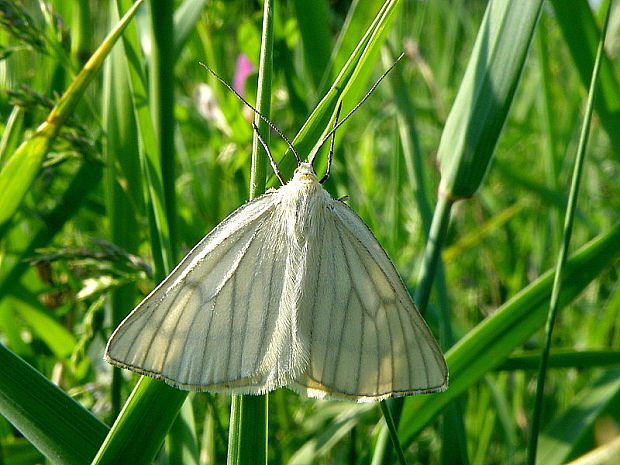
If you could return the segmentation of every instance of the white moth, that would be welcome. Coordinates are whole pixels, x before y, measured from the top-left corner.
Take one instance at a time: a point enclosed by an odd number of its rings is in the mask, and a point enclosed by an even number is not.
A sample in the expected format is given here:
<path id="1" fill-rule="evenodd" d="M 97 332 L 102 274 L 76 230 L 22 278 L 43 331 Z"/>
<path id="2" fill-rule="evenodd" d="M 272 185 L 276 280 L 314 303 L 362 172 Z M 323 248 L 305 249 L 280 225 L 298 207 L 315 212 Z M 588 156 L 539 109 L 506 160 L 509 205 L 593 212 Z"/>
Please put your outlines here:
<path id="1" fill-rule="evenodd" d="M 392 263 L 369 229 L 354 211 L 341 201 L 333 199 L 318 181 L 311 163 L 300 163 L 291 181 L 276 190 L 272 190 L 237 209 L 196 245 L 167 278 L 140 303 L 115 330 L 106 347 L 105 359 L 115 365 L 161 379 L 181 389 L 231 393 L 264 393 L 283 386 L 310 397 L 354 400 L 360 402 L 381 400 L 389 397 L 445 390 L 447 383 L 447 368 L 440 349 L 409 295 Z"/>
<path id="2" fill-rule="evenodd" d="M 268 154 L 273 170 L 284 185 L 244 204 L 214 228 L 125 319 L 112 334 L 105 351 L 105 360 L 117 366 L 157 378 L 181 389 L 244 394 L 261 394 L 284 386 L 309 397 L 353 400 L 359 402 L 376 401 L 394 396 L 441 391 L 447 388 L 448 372 L 443 355 L 387 255 L 364 222 L 343 202 L 333 199 L 321 185 L 329 175 L 336 129 L 363 103 L 398 60 L 380 78 L 360 102 L 338 124 L 339 105 L 335 125 L 319 145 L 332 136 L 326 175 L 319 182 L 312 166 L 316 151 L 309 156 L 309 163 L 303 162 L 286 136 L 210 68 L 202 65 L 284 138 L 299 164 L 291 181 L 285 184 L 271 153 L 254 124 L 256 135 Z"/>

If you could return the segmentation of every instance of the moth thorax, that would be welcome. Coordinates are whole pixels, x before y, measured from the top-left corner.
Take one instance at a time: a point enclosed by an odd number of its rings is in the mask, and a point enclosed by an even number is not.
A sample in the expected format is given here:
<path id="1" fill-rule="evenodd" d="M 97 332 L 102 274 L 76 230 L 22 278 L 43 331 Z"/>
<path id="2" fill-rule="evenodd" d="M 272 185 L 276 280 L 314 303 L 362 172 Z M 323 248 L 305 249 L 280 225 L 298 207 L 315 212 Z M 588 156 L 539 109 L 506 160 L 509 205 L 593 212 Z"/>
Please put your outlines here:
<path id="1" fill-rule="evenodd" d="M 311 184 L 304 184 L 294 180 L 285 187 L 291 188 L 282 197 L 283 212 L 285 216 L 284 221 L 285 222 L 288 236 L 301 245 L 311 237 L 315 237 L 317 224 L 321 222 L 320 218 L 321 214 L 321 205 L 325 203 L 322 199 L 322 188 L 317 182 L 315 186 Z"/>

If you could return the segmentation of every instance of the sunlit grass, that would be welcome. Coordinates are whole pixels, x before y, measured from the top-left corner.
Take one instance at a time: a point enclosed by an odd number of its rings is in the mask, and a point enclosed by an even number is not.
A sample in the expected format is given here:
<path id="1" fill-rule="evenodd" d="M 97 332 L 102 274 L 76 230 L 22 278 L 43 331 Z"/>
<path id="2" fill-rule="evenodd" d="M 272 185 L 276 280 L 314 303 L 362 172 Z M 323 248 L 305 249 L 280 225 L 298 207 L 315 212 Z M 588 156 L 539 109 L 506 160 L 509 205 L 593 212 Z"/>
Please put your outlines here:
<path id="1" fill-rule="evenodd" d="M 255 102 L 263 7 L 247 2 L 185 0 L 175 4 L 172 56 L 165 64 L 174 88 L 174 100 L 152 100 L 153 43 L 148 12 L 144 5 L 80 101 L 29 179 L 17 169 L 14 182 L 25 182 L 24 198 L 0 191 L 0 207 L 7 217 L 0 238 L 0 370 L 0 399 L 0 458 L 11 464 L 41 463 L 40 451 L 76 452 L 54 463 L 88 463 L 103 441 L 111 424 L 136 384 L 137 377 L 113 370 L 102 361 L 103 345 L 118 322 L 179 258 L 222 219 L 250 197 L 251 114 L 197 63 L 204 62 L 234 84 L 242 53 L 254 65 L 243 85 L 248 101 Z M 454 202 L 444 244 L 444 264 L 426 310 L 426 320 L 450 351 L 452 387 L 444 394 L 420 395 L 405 402 L 400 432 L 408 463 L 445 464 L 464 452 L 470 463 L 520 464 L 525 458 L 538 362 L 520 355 L 540 355 L 552 270 L 561 244 L 561 229 L 598 34 L 595 22 L 602 16 L 583 0 L 567 3 L 557 0 L 544 7 L 520 80 L 486 177 L 472 197 Z M 376 39 L 347 85 L 343 113 L 347 113 L 400 50 L 407 52 L 403 61 L 337 135 L 334 166 L 326 187 L 335 197 L 346 196 L 388 252 L 414 296 L 440 180 L 437 152 L 447 119 L 463 79 L 487 2 L 401 0 L 393 19 Z M 563 463 L 602 444 L 593 431 L 617 436 L 620 416 L 614 402 L 620 391 L 618 314 L 620 310 L 618 271 L 620 201 L 618 44 L 609 40 L 594 117 L 570 250 L 579 254 L 554 331 L 540 435 L 541 464 Z M 0 90 L 0 176 L 47 115 L 118 20 L 112 4 L 125 13 L 131 1 L 100 3 L 53 0 L 42 11 L 39 2 L 0 2 Z M 321 7 L 310 11 L 302 1 L 275 3 L 271 118 L 292 140 L 336 78 L 384 2 L 364 0 L 357 2 L 317 2 Z M 383 423 L 379 407 L 309 400 L 283 389 L 269 395 L 268 463 L 368 464 L 374 457 Z M 231 398 L 225 395 L 191 394 L 158 459 L 161 463 L 225 463 Z M 153 421 L 128 413 L 124 431 L 163 433 L 168 424 L 157 424 L 156 417 L 174 418 L 184 397 L 175 391 L 144 380 L 141 408 L 153 415 Z M 297 138 L 302 150 L 309 151 L 329 121 L 337 101 L 335 92 Z M 286 176 L 294 165 L 285 143 L 272 134 L 270 147 Z M 131 450 L 137 457 L 159 444 L 136 442 Z M 14 405 L 28 407 L 35 420 L 29 427 Z M 176 170 L 158 170 L 163 148 Z M 17 355 L 61 389 L 57 390 L 13 356 Z M 173 149 L 161 142 L 162 130 L 175 139 Z M 319 171 L 325 168 L 325 150 L 316 158 Z M 166 192 L 165 185 L 174 186 L 175 208 Z M 445 401 L 458 393 L 458 410 Z M 196 91 L 208 83 L 212 97 Z"/>

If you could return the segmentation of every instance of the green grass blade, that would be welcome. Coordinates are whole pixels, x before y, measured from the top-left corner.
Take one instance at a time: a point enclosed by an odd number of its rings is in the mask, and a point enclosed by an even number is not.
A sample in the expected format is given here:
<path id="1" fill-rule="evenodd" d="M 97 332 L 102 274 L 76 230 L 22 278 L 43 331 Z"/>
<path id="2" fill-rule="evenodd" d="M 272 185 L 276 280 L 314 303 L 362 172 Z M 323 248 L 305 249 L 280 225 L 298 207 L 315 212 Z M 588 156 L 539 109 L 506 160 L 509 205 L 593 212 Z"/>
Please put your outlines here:
<path id="1" fill-rule="evenodd" d="M 199 454 L 196 429 L 192 403 L 193 396 L 188 396 L 183 404 L 175 421 L 169 431 L 165 442 L 166 446 L 168 461 L 171 464 L 198 465 L 199 461 Z"/>
<path id="2" fill-rule="evenodd" d="M 3 194 L 0 200 L 0 231 L 18 209 L 22 201 L 40 170 L 45 156 L 48 152 L 52 142 L 77 105 L 89 85 L 97 74 L 105 59 L 120 36 L 133 17 L 142 0 L 137 0 L 98 48 L 76 77 L 52 110 L 44 123 L 40 126 L 32 137 L 22 143 L 0 172 L 0 190 Z"/>
<path id="3" fill-rule="evenodd" d="M 547 465 L 562 465 L 591 449 L 594 444 L 594 437 L 597 420 L 606 415 L 612 417 L 617 415 L 617 407 L 620 401 L 620 370 L 616 369 L 605 372 L 589 386 L 583 389 L 574 399 L 570 406 L 549 425 L 541 434 L 537 456 L 536 463 Z"/>
<path id="4" fill-rule="evenodd" d="M 390 408 L 386 402 L 381 402 L 380 405 L 384 418 L 386 422 L 388 431 L 400 465 L 406 465 L 406 461 L 401 445 L 399 441 L 397 427 L 394 419 L 390 410 Z"/>
<path id="5" fill-rule="evenodd" d="M 0 344 L 0 382 L 0 414 L 10 421 L 30 442 L 52 462 L 70 465 L 81 465 L 89 462 L 96 452 L 107 431 L 107 427 L 88 411 L 21 359 Z"/>
<path id="6" fill-rule="evenodd" d="M 366 32 L 379 13 L 385 5 L 385 0 L 354 0 L 349 9 L 342 28 L 338 36 L 337 41 L 331 54 L 332 58 L 324 72 L 322 89 L 321 87 L 320 91 L 325 94 L 329 89 L 330 84 L 333 80 L 335 73 L 342 69 Z"/>
<path id="7" fill-rule="evenodd" d="M 188 393 L 169 386 L 158 380 L 147 377 L 141 377 L 124 406 L 119 416 L 92 462 L 93 465 L 128 463 L 139 465 L 151 463 L 163 443 L 165 436 L 177 415 Z"/>
<path id="8" fill-rule="evenodd" d="M 334 116 L 338 102 L 346 95 L 358 76 L 364 72 L 368 72 L 374 65 L 373 58 L 377 57 L 380 48 L 384 42 L 386 34 L 399 4 L 399 0 L 387 0 L 380 10 L 339 73 L 333 84 L 302 127 L 293 141 L 295 147 L 302 158 L 307 156 L 311 158 L 318 149 L 317 143 L 326 132 L 330 122 Z M 292 154 L 287 153 L 278 165 L 285 178 L 292 173 L 296 163 Z M 314 164 L 318 174 L 324 169 L 325 160 L 320 159 Z M 347 108 L 351 108 L 358 102 L 348 101 L 343 105 L 342 113 L 346 114 Z M 274 175 L 268 184 L 269 188 L 275 186 L 277 181 Z"/>
<path id="9" fill-rule="evenodd" d="M 67 358 L 71 353 L 76 343 L 74 336 L 67 329 L 51 316 L 45 307 L 36 299 L 32 298 L 25 289 L 18 285 L 13 284 L 14 295 L 8 296 L 3 299 L 2 304 L 13 308 L 15 312 L 34 333 L 38 337 L 44 342 L 52 353 L 60 360 Z"/>
<path id="10" fill-rule="evenodd" d="M 135 232 L 141 230 L 137 215 L 145 209 L 141 193 L 141 177 L 139 159 L 138 136 L 123 50 L 120 46 L 112 51 L 104 69 L 104 87 L 102 97 L 103 124 L 106 136 L 103 151 L 103 156 L 105 161 L 104 184 L 106 211 L 109 222 L 110 241 L 129 253 L 137 254 L 141 237 Z M 138 296 L 135 284 L 130 283 L 112 291 L 109 297 L 109 305 L 112 325 L 116 326 L 133 306 Z M 112 417 L 117 417 L 121 407 L 121 374 L 119 370 L 113 370 L 113 377 L 111 387 Z M 115 3 L 111 0 L 112 21 L 117 19 Z"/>
<path id="11" fill-rule="evenodd" d="M 160 274 L 164 276 L 170 272 L 177 260 L 176 253 L 176 199 L 175 186 L 174 103 L 174 76 L 173 72 L 176 59 L 173 50 L 174 39 L 173 26 L 173 0 L 159 0 L 149 2 L 149 7 L 151 25 L 150 36 L 152 47 L 149 66 L 149 97 L 151 117 L 153 124 L 157 150 L 150 155 L 152 161 L 157 156 L 158 164 L 152 165 L 157 168 L 153 175 L 161 179 L 163 197 L 159 201 L 164 205 L 164 212 L 158 226 L 162 228 L 160 232 L 167 240 L 163 243 L 161 252 L 164 257 L 164 269 L 156 271 L 156 275 Z"/>
<path id="12" fill-rule="evenodd" d="M 267 444 L 268 394 L 255 396 L 251 395 L 234 396 L 232 400 L 229 433 L 228 453 L 227 460 L 228 465 L 261 465 L 267 463 Z M 271 92 L 273 67 L 274 11 L 275 1 L 265 0 L 263 10 L 263 20 L 259 66 L 257 99 L 256 108 L 263 115 L 269 118 L 271 111 Z M 256 197 L 265 192 L 267 158 L 267 154 L 259 140 L 258 134 L 254 133 L 253 138 L 252 161 L 249 191 L 251 199 Z M 254 121 L 263 140 L 268 145 L 270 128 L 266 122 L 255 114 Z"/>
<path id="13" fill-rule="evenodd" d="M 518 2 L 491 1 L 488 5 L 470 60 L 458 93 L 445 125 L 438 150 L 441 172 L 440 195 L 453 199 L 467 198 L 473 195 L 479 187 L 487 171 L 516 89 L 542 6 L 542 0 L 531 0 Z"/>
<path id="14" fill-rule="evenodd" d="M 149 463 L 159 450 L 188 393 L 171 387 L 160 381 L 150 378 L 141 378 L 125 404 L 93 462 L 99 464 L 113 464 L 131 457 L 130 463 Z M 166 204 L 164 192 L 164 175 L 161 167 L 159 139 L 155 135 L 147 97 L 148 93 L 136 26 L 129 25 L 124 37 L 125 52 L 132 90 L 134 111 L 140 136 L 140 153 L 144 187 L 143 194 L 148 201 L 149 223 L 156 279 L 162 279 L 174 264 L 166 212 Z M 144 435 L 144 428 L 147 423 L 150 429 L 150 435 Z M 153 409 L 153 404 L 161 402 L 163 406 L 161 409 Z M 162 110 L 173 111 L 165 103 Z M 118 0 L 120 4 L 126 0 Z M 173 152 L 165 155 L 172 156 Z"/>
<path id="15" fill-rule="evenodd" d="M 585 88 L 589 85 L 591 74 L 594 64 L 596 52 L 600 36 L 600 32 L 590 4 L 587 0 L 551 0 L 554 16 L 563 33 L 563 37 L 569 49 L 582 81 Z M 617 72 L 608 56 L 605 52 L 602 59 L 599 81 L 597 85 L 598 96 L 594 104 L 597 113 L 616 152 L 620 152 L 620 102 L 620 85 L 618 81 Z"/>
<path id="16" fill-rule="evenodd" d="M 536 460 L 537 443 L 542 411 L 545 380 L 553 330 L 558 311 L 559 297 L 562 288 L 564 268 L 572 234 L 578 194 L 581 183 L 586 148 L 590 130 L 590 126 L 596 92 L 596 84 L 600 68 L 601 60 L 604 49 L 605 38 L 611 10 L 611 1 L 608 7 L 598 47 L 597 54 L 592 74 L 585 114 L 580 136 L 570 190 L 563 231 L 563 237 L 558 256 L 548 314 L 545 326 L 545 340 L 541 357 L 541 365 L 538 373 L 536 395 L 530 430 L 530 436 L 528 444 L 528 463 L 534 465 Z"/>
<path id="17" fill-rule="evenodd" d="M 549 367 L 560 368 L 582 368 L 605 367 L 612 367 L 620 365 L 620 350 L 586 350 L 582 351 L 566 350 L 553 350 L 550 354 L 549 363 Z M 531 370 L 537 370 L 540 362 L 540 352 L 526 353 L 512 355 L 504 361 L 498 369 L 512 371 L 520 369 Z"/>
<path id="18" fill-rule="evenodd" d="M 1 136 L 0 137 L 0 163 L 4 164 L 14 152 L 22 135 L 23 127 L 24 113 L 23 109 L 16 105 L 11 111 Z"/>
<path id="19" fill-rule="evenodd" d="M 295 0 L 292 2 L 295 12 L 303 45 L 304 59 L 306 75 L 308 75 L 315 89 L 319 88 L 325 70 L 329 63 L 331 51 L 331 39 L 328 27 L 328 8 L 325 0 L 317 0 L 310 2 L 303 0 Z"/>
<path id="20" fill-rule="evenodd" d="M 274 4 L 273 0 L 268 0 L 264 2 L 263 15 L 263 25 L 261 37 L 261 46 L 259 63 L 256 107 L 259 112 L 268 118 L 271 113 L 272 80 L 273 68 L 273 50 Z M 268 156 L 259 140 L 258 135 L 253 133 L 252 156 L 250 190 L 250 199 L 255 198 L 265 192 L 266 174 L 266 169 L 268 161 Z M 255 114 L 254 120 L 263 141 L 268 145 L 270 138 L 270 128 L 266 121 Z"/>
<path id="21" fill-rule="evenodd" d="M 449 403 L 477 382 L 490 370 L 502 363 L 510 353 L 542 326 L 546 318 L 547 302 L 550 297 L 553 278 L 553 274 L 551 270 L 521 291 L 459 341 L 445 356 L 450 370 L 450 389 L 440 394 L 407 398 L 400 423 L 401 443 L 405 446 Z M 620 256 L 620 250 L 617 246 L 620 241 L 620 223 L 608 232 L 597 237 L 584 246 L 568 260 L 565 277 L 566 285 L 560 298 L 561 306 L 565 305 L 581 293 L 588 284 L 606 268 L 614 264 Z"/>

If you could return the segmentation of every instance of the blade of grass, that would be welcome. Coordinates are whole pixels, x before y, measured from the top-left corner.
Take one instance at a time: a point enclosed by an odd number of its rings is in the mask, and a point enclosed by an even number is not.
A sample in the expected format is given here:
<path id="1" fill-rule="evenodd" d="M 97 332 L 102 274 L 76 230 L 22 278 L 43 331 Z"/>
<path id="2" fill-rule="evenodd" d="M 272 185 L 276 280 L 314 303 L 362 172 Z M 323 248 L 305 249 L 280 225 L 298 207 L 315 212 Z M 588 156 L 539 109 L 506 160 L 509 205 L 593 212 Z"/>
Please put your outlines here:
<path id="1" fill-rule="evenodd" d="M 141 236 L 135 232 L 140 230 L 136 213 L 144 211 L 144 203 L 140 192 L 141 179 L 138 148 L 138 136 L 122 47 L 113 49 L 104 69 L 104 86 L 102 98 L 103 123 L 106 136 L 103 148 L 103 156 L 105 161 L 104 186 L 107 218 L 109 218 L 110 238 L 113 243 L 129 253 L 137 254 Z M 118 324 L 134 304 L 138 295 L 134 284 L 130 283 L 114 290 L 109 297 L 108 303 L 112 316 L 111 320 L 113 327 Z M 117 416 L 121 407 L 121 374 L 119 370 L 113 370 L 113 377 L 111 385 L 112 419 Z M 118 20 L 114 0 L 110 1 L 112 21 Z"/>
<path id="2" fill-rule="evenodd" d="M 545 323 L 553 279 L 553 271 L 549 270 L 503 305 L 491 316 L 486 319 L 470 332 L 448 351 L 446 358 L 451 374 L 450 388 L 442 394 L 410 397 L 405 402 L 399 429 L 402 444 L 405 448 L 414 438 L 446 405 L 479 381 L 488 372 L 503 362 L 513 350 L 524 342 Z M 565 270 L 565 287 L 560 297 L 560 307 L 566 305 L 578 296 L 588 284 L 619 259 L 620 250 L 617 246 L 620 241 L 620 224 L 616 224 L 609 232 L 599 235 L 579 249 L 567 262 Z"/>
<path id="3" fill-rule="evenodd" d="M 620 402 L 620 370 L 616 369 L 605 372 L 590 385 L 583 389 L 573 400 L 568 408 L 549 425 L 541 434 L 536 463 L 547 465 L 558 465 L 563 464 L 590 449 L 593 444 L 592 438 L 596 420 L 605 414 L 616 415 L 618 403 Z"/>
<path id="4" fill-rule="evenodd" d="M 5 164 L 8 159 L 13 153 L 18 144 L 23 132 L 24 110 L 18 106 L 14 106 L 8 118 L 0 138 L 0 163 Z"/>
<path id="5" fill-rule="evenodd" d="M 49 314 L 49 310 L 44 307 L 32 294 L 21 285 L 19 284 L 13 286 L 13 290 L 12 295 L 6 296 L 3 300 L 3 305 L 8 305 L 15 311 L 28 327 L 30 327 L 34 334 L 42 340 L 59 361 L 68 357 L 71 353 L 75 346 L 76 342 L 75 338 L 72 333 L 68 330 Z"/>
<path id="6" fill-rule="evenodd" d="M 158 170 L 154 175 L 160 178 L 163 189 L 163 197 L 160 201 L 164 204 L 165 212 L 159 224 L 166 227 L 158 233 L 166 240 L 162 244 L 163 269 L 155 271 L 162 278 L 172 270 L 173 264 L 177 262 L 177 239 L 176 228 L 177 216 L 175 182 L 175 153 L 174 88 L 175 82 L 174 69 L 177 56 L 174 52 L 175 39 L 173 14 L 174 10 L 174 0 L 150 0 L 149 5 L 151 27 L 149 33 L 152 45 L 149 67 L 149 93 L 150 109 L 157 146 Z M 167 444 L 168 459 L 170 463 L 198 463 L 198 449 L 191 405 L 187 399 L 184 406 L 180 411 L 171 427 L 174 432 L 168 437 Z M 187 458 L 184 452 L 188 452 Z"/>
<path id="7" fill-rule="evenodd" d="M 548 366 L 556 368 L 580 368 L 611 367 L 620 365 L 620 350 L 589 350 L 585 351 L 563 350 L 555 350 L 550 353 Z M 540 354 L 537 350 L 535 353 L 525 353 L 513 355 L 506 359 L 498 369 L 501 370 L 513 371 L 521 369 L 524 370 L 538 370 L 540 363 Z"/>
<path id="8" fill-rule="evenodd" d="M 160 381 L 150 378 L 142 377 L 137 383 L 92 463 L 101 464 L 130 463 L 143 464 L 150 463 L 160 448 L 167 432 L 175 420 L 188 393 L 171 387 Z M 155 278 L 161 281 L 174 262 L 166 214 L 163 173 L 158 139 L 155 135 L 150 112 L 146 77 L 143 67 L 143 60 L 136 25 L 129 25 L 123 39 L 133 99 L 132 101 L 140 136 L 140 152 L 143 180 L 143 195 L 147 201 L 151 247 L 155 264 Z M 116 0 L 121 9 L 127 0 Z M 144 425 L 149 425 L 149 435 L 144 434 Z M 159 405 L 155 410 L 152 405 Z M 171 157 L 174 153 L 166 153 Z"/>
<path id="9" fill-rule="evenodd" d="M 111 429 L 93 460 L 91 464 L 106 464 L 115 465 L 121 463 L 129 463 L 137 465 L 150 464 L 163 443 L 165 436 L 186 398 L 188 393 L 169 386 L 158 380 L 147 377 L 141 377 L 132 392 Z M 148 428 L 148 434 L 145 434 L 145 428 Z"/>
<path id="10" fill-rule="evenodd" d="M 489 3 L 466 71 L 458 93 L 445 125 L 438 150 L 441 174 L 440 194 L 454 200 L 473 196 L 480 186 L 487 171 L 520 78 L 522 69 L 532 40 L 543 2 L 539 0 L 512 3 L 494 0 Z"/>
<path id="11" fill-rule="evenodd" d="M 583 168 L 593 109 L 596 92 L 596 85 L 604 48 L 605 38 L 610 15 L 612 2 L 609 2 L 601 33 L 600 39 L 591 79 L 587 104 L 576 157 L 563 229 L 563 237 L 557 260 L 552 291 L 547 319 L 545 326 L 545 338 L 537 380 L 536 398 L 532 415 L 528 445 L 528 454 L 527 463 L 534 465 L 536 461 L 537 445 L 543 404 L 544 388 L 551 343 L 551 339 L 559 305 L 559 297 L 563 282 L 563 275 L 572 233 L 577 201 Z"/>
<path id="12" fill-rule="evenodd" d="M 318 150 L 317 143 L 327 131 L 331 121 L 335 115 L 337 104 L 347 93 L 359 74 L 369 70 L 375 63 L 370 59 L 377 54 L 384 40 L 394 14 L 399 4 L 399 0 L 387 0 L 382 7 L 350 56 L 330 88 L 300 130 L 292 142 L 302 157 L 307 153 L 309 159 Z M 293 170 L 296 163 L 291 153 L 287 152 L 278 165 L 283 175 L 287 178 Z M 273 175 L 267 184 L 269 188 L 277 185 L 277 179 Z M 315 164 L 316 171 L 320 172 L 326 161 L 322 160 L 322 162 Z"/>
<path id="13" fill-rule="evenodd" d="M 515 3 L 492 1 L 488 4 L 465 75 L 443 131 L 438 151 L 441 175 L 437 204 L 434 212 L 414 299 L 421 313 L 425 313 L 439 265 L 443 245 L 447 233 L 452 205 L 457 199 L 471 197 L 479 187 L 487 171 L 498 139 L 514 95 L 542 6 L 542 0 Z M 373 460 L 374 464 L 386 464 L 389 460 L 389 453 L 384 444 L 378 443 Z M 392 408 L 397 411 L 402 407 L 404 400 L 394 399 Z M 387 436 L 383 435 L 381 440 L 386 442 Z"/>
<path id="14" fill-rule="evenodd" d="M 398 437 L 398 433 L 396 424 L 391 412 L 388 404 L 384 402 L 380 402 L 381 411 L 382 411 L 393 446 L 396 451 L 396 454 L 400 465 L 406 465 L 406 460 L 400 443 Z"/>
<path id="15" fill-rule="evenodd" d="M 178 415 L 175 421 L 169 431 L 165 441 L 168 460 L 169 464 L 198 465 L 199 461 L 199 450 L 192 403 L 192 396 L 188 396 L 186 400 L 182 405 Z"/>
<path id="16" fill-rule="evenodd" d="M 0 344 L 0 382 L 0 414 L 10 421 L 30 442 L 52 462 L 70 465 L 82 465 L 90 461 L 107 432 L 107 427 L 93 415 L 29 365 Z"/>
<path id="17" fill-rule="evenodd" d="M 49 114 L 45 122 L 41 124 L 32 137 L 22 143 L 0 172 L 0 190 L 3 194 L 0 200 L 0 237 L 2 237 L 4 229 L 19 207 L 41 167 L 45 156 L 48 152 L 51 145 L 61 128 L 70 116 L 89 85 L 97 74 L 108 54 L 131 20 L 143 0 L 137 0 L 109 34 L 84 66 Z"/>
<path id="18" fill-rule="evenodd" d="M 173 0 L 151 0 L 149 4 L 150 20 L 151 24 L 150 35 L 152 45 L 149 68 L 149 95 L 150 109 L 157 149 L 158 167 L 160 172 L 156 174 L 161 178 L 164 196 L 163 201 L 165 213 L 161 222 L 167 226 L 167 242 L 163 244 L 164 267 L 162 277 L 171 271 L 176 259 L 176 217 L 174 124 L 174 68 L 176 57 L 173 50 L 174 39 L 173 26 Z"/>
<path id="19" fill-rule="evenodd" d="M 594 64 L 597 46 L 600 35 L 593 13 L 591 5 L 587 0 L 551 0 L 555 19 L 560 27 L 581 78 L 584 87 L 589 85 L 591 74 Z M 600 75 L 598 85 L 598 97 L 594 104 L 597 112 L 616 153 L 620 153 L 620 110 L 620 85 L 613 64 L 605 52 L 602 59 Z"/>
<path id="20" fill-rule="evenodd" d="M 227 460 L 228 465 L 259 465 L 267 463 L 267 432 L 268 410 L 268 394 L 255 396 L 249 395 L 233 396 L 231 410 L 229 436 L 229 446 Z M 271 93 L 273 66 L 273 43 L 274 11 L 275 1 L 265 0 L 263 10 L 263 21 L 258 76 L 256 109 L 268 118 L 271 112 Z M 259 140 L 259 135 L 255 133 L 253 139 L 252 161 L 250 183 L 250 200 L 265 192 L 266 177 L 267 155 Z M 269 127 L 267 123 L 255 114 L 254 121 L 264 142 L 269 143 Z"/>
<path id="21" fill-rule="evenodd" d="M 319 90 L 320 94 L 327 93 L 333 79 L 334 73 L 343 68 L 347 61 L 374 20 L 385 5 L 385 0 L 354 0 L 351 4 L 335 45 L 331 54 L 332 58 L 329 62 L 323 73 L 322 84 Z"/>
<path id="22" fill-rule="evenodd" d="M 312 2 L 308 2 L 305 0 L 293 0 L 293 5 L 302 41 L 305 67 L 305 74 L 309 76 L 315 90 L 319 88 L 324 71 L 329 64 L 331 45 L 331 39 L 328 27 L 329 23 L 328 7 L 325 0 L 316 0 Z"/>

